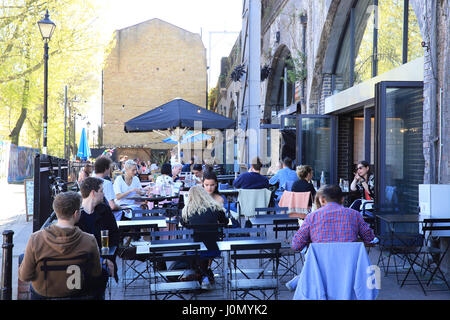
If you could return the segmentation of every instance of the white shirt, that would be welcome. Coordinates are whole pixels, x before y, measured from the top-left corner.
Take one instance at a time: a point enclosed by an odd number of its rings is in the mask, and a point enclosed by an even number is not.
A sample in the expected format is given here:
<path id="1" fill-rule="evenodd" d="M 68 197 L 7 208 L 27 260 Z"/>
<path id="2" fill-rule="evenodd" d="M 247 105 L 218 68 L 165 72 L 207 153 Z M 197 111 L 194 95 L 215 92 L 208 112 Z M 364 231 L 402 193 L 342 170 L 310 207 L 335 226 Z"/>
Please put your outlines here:
<path id="1" fill-rule="evenodd" d="M 102 177 L 96 177 L 103 180 L 103 190 L 105 198 L 109 201 L 116 199 L 116 198 L 112 182 L 106 179 L 100 178 Z"/>
<path id="2" fill-rule="evenodd" d="M 173 183 L 173 178 L 167 175 L 161 175 L 159 176 L 158 176 L 155 182 L 155 184 L 161 186 L 161 185 Z"/>
<path id="3" fill-rule="evenodd" d="M 132 189 L 136 188 L 140 189 L 141 188 L 141 184 L 139 178 L 135 175 L 132 180 L 131 185 L 127 185 L 122 176 L 118 176 L 115 180 L 113 187 L 116 195 L 119 194 L 124 193 Z M 120 206 L 125 205 L 123 206 L 131 205 L 135 203 L 135 202 L 136 201 L 127 199 L 127 198 L 132 197 L 137 195 L 136 192 L 131 192 L 127 197 L 116 201 Z"/>

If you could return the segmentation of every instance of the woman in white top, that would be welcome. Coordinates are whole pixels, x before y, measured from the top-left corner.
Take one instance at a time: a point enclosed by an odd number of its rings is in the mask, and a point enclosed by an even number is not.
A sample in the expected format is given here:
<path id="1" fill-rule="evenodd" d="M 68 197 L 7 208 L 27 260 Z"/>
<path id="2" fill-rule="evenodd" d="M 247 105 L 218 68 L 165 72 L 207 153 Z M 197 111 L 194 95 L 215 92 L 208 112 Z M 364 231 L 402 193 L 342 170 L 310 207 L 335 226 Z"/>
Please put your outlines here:
<path id="1" fill-rule="evenodd" d="M 165 184 L 169 184 L 173 183 L 172 172 L 172 168 L 170 164 L 171 163 L 164 163 L 161 168 L 161 175 L 157 177 L 155 183 L 157 186 L 161 186 Z"/>
<path id="2" fill-rule="evenodd" d="M 117 203 L 121 206 L 127 206 L 135 204 L 135 201 L 128 198 L 145 193 L 141 188 L 141 184 L 139 178 L 136 176 L 137 172 L 137 168 L 136 163 L 132 160 L 127 160 L 124 165 L 125 174 L 117 177 L 114 182 L 114 190 L 116 197 Z"/>

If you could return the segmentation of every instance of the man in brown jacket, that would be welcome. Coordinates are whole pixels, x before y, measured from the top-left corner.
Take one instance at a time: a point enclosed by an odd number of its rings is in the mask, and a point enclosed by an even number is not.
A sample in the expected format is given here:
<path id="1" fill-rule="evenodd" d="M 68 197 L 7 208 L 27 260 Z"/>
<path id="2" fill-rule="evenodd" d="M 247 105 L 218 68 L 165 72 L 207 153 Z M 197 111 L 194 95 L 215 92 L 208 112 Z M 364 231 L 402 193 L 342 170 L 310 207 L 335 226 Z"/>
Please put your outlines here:
<path id="1" fill-rule="evenodd" d="M 26 247 L 24 258 L 19 268 L 19 280 L 24 281 L 31 281 L 31 299 L 39 299 L 80 296 L 92 294 L 96 289 L 91 287 L 101 275 L 100 255 L 96 240 L 93 235 L 83 232 L 75 225 L 78 221 L 80 216 L 81 196 L 74 192 L 67 192 L 56 195 L 52 206 L 58 219 L 57 223 L 36 232 L 31 235 Z M 66 270 L 58 271 L 48 271 L 46 280 L 41 269 L 44 258 L 75 258 L 83 255 L 87 256 L 69 261 L 63 263 L 72 263 Z M 78 265 L 84 261 L 86 268 L 82 270 Z M 83 280 L 83 275 L 89 277 L 89 281 Z M 58 262 L 51 262 L 47 265 L 54 265 Z"/>

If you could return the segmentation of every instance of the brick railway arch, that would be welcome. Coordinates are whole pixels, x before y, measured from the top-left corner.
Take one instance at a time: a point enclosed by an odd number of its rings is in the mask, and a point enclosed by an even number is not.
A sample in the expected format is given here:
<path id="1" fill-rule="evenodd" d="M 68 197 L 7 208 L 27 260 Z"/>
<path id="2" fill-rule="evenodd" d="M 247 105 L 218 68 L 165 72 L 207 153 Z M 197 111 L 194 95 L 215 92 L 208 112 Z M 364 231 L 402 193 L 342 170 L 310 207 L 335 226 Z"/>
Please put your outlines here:
<path id="1" fill-rule="evenodd" d="M 307 88 L 308 94 L 308 99 L 307 104 L 310 108 L 308 113 L 321 113 L 319 109 L 320 102 L 323 97 L 322 86 L 324 76 L 347 70 L 348 64 L 341 61 L 342 57 L 349 54 L 349 48 L 341 45 L 344 40 L 349 22 L 351 7 L 360 8 L 355 16 L 360 15 L 355 32 L 355 60 L 358 54 L 358 50 L 370 15 L 371 6 L 373 6 L 373 0 L 356 0 L 350 1 L 336 0 L 332 0 L 329 6 L 325 21 L 324 22 L 318 48 L 313 59 L 313 74 L 308 76 L 311 80 Z M 419 0 L 410 0 L 409 5 L 413 10 L 416 16 L 422 38 L 425 39 L 424 34 L 423 18 L 421 17 L 424 11 L 424 4 Z"/>
<path id="2" fill-rule="evenodd" d="M 270 121 L 272 116 L 272 109 L 276 106 L 282 106 L 284 97 L 283 87 L 284 67 L 292 68 L 285 61 L 291 57 L 291 52 L 285 44 L 281 44 L 277 49 L 273 57 L 271 64 L 271 71 L 269 76 L 268 81 L 265 100 L 264 107 L 264 119 Z M 290 100 L 292 100 L 292 90 L 293 84 L 288 82 L 287 97 L 288 105 L 290 104 Z"/>

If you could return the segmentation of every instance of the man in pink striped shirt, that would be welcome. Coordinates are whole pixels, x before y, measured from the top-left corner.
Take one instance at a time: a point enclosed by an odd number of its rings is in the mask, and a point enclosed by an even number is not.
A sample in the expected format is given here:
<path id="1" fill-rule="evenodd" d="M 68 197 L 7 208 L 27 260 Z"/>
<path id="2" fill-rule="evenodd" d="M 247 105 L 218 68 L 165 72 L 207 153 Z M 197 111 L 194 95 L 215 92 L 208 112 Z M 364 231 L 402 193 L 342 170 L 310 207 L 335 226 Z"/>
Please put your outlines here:
<path id="1" fill-rule="evenodd" d="M 335 185 L 327 185 L 322 188 L 322 193 L 319 199 L 322 206 L 321 208 L 307 215 L 302 225 L 292 239 L 291 247 L 295 250 L 300 251 L 311 242 L 352 242 L 361 240 L 367 243 L 371 242 L 375 237 L 373 231 L 363 219 L 361 213 L 352 209 L 342 206 L 343 195 L 339 186 Z"/>

